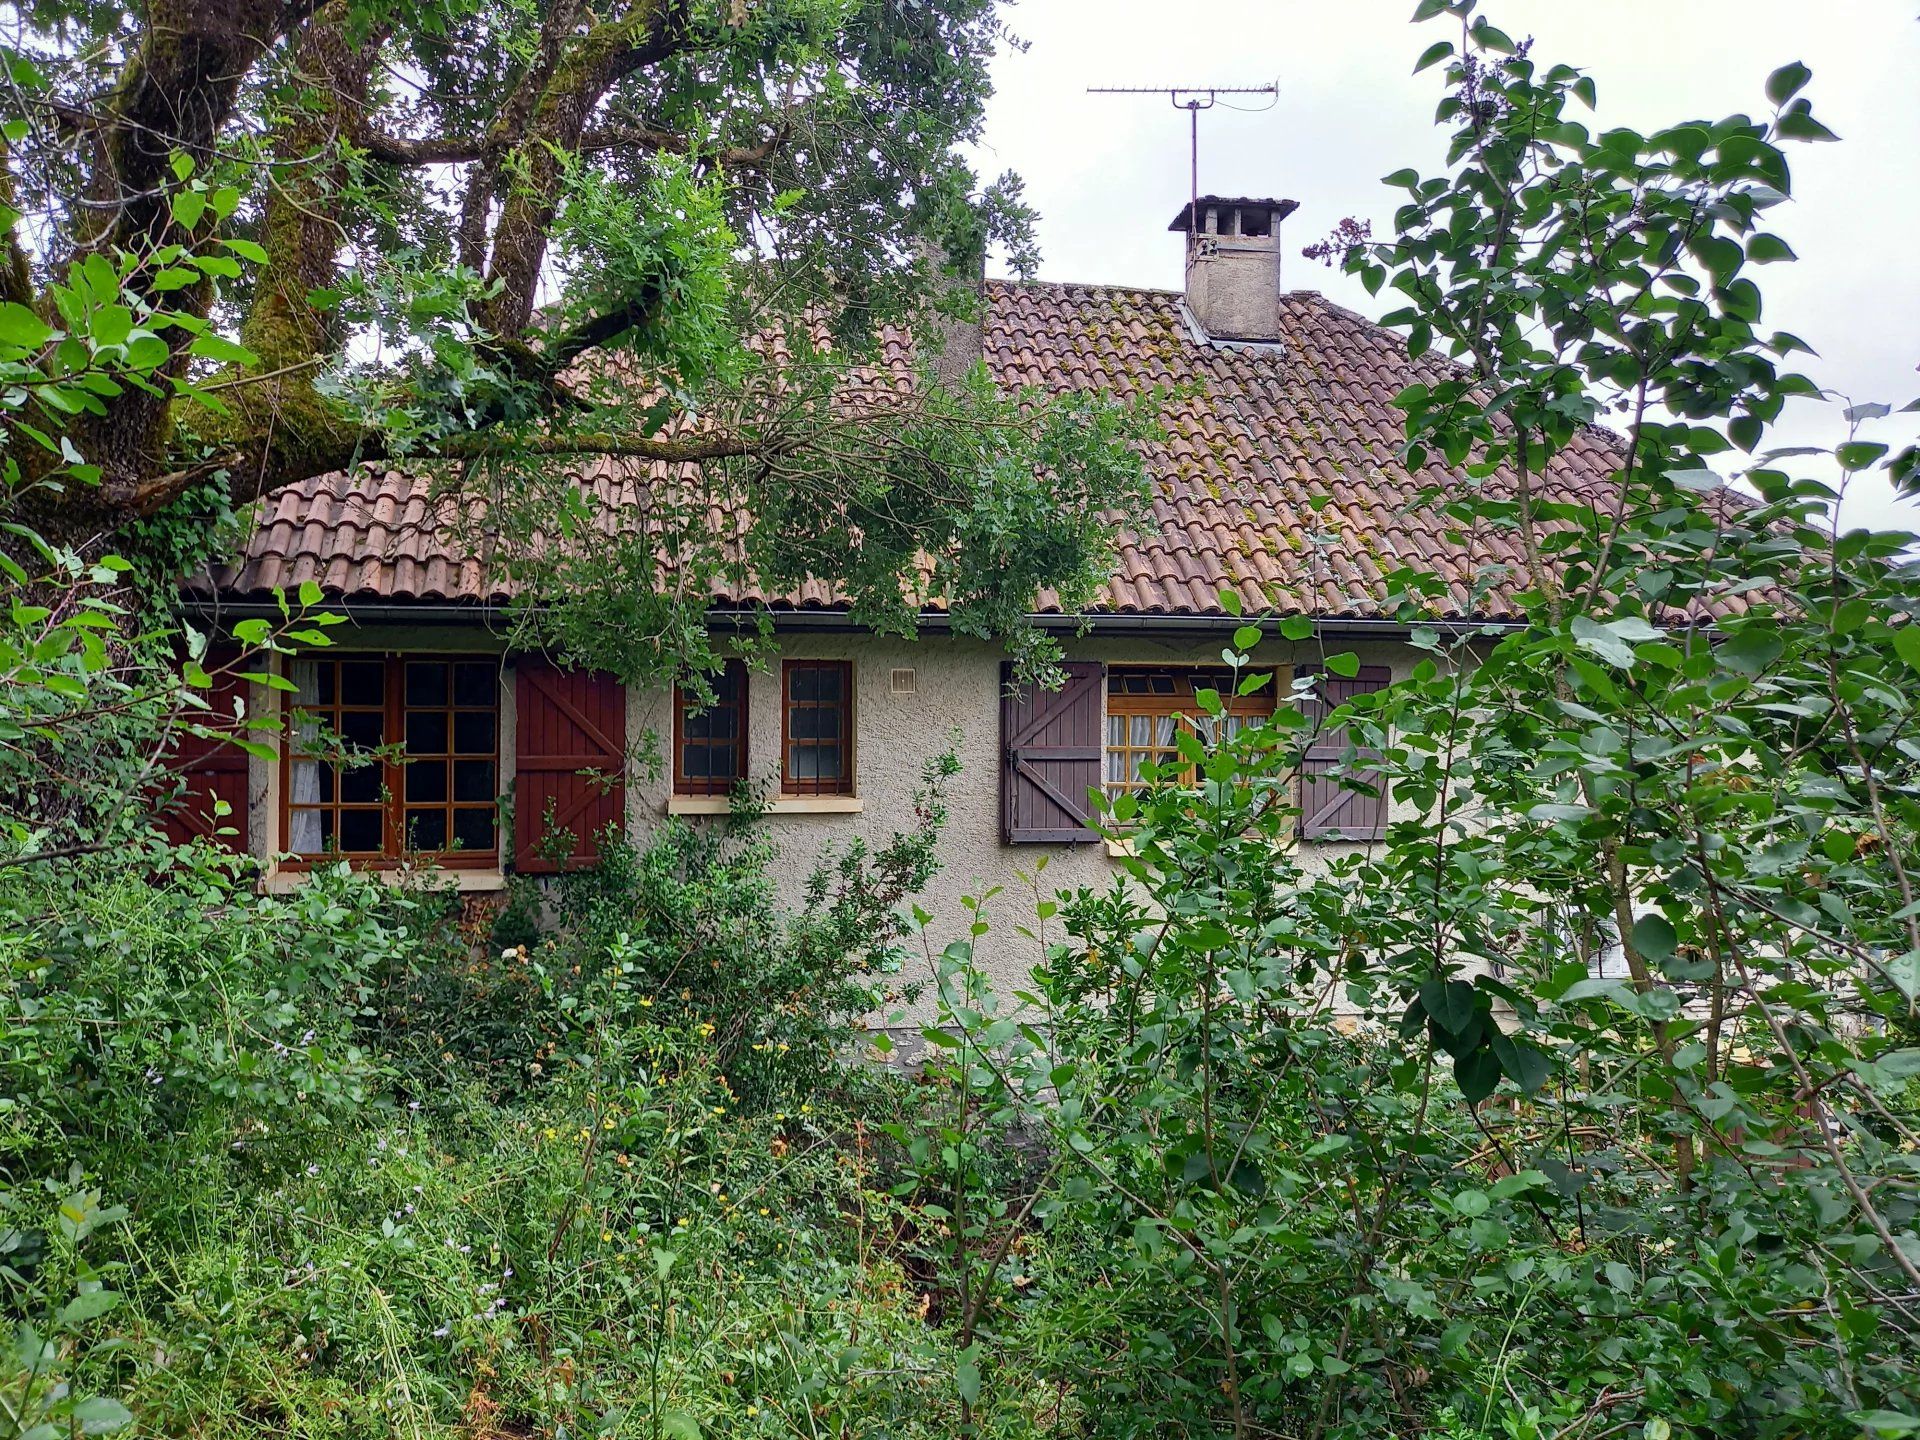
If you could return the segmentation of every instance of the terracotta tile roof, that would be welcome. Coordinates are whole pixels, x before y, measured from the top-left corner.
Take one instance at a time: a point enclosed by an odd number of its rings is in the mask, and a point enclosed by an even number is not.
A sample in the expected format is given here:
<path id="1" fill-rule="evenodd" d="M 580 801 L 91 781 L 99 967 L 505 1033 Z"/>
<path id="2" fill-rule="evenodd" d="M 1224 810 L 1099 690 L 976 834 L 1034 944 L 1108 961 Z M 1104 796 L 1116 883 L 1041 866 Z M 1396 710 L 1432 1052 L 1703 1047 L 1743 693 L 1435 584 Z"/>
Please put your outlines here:
<path id="1" fill-rule="evenodd" d="M 1501 618 L 1512 614 L 1523 571 L 1516 533 L 1493 525 L 1464 528 L 1419 499 L 1420 490 L 1468 483 L 1438 461 L 1412 473 L 1398 457 L 1402 417 L 1389 402 L 1405 385 L 1442 376 L 1441 362 L 1408 360 L 1400 337 L 1308 291 L 1283 297 L 1283 338 L 1277 346 L 1215 347 L 1190 330 L 1177 292 L 1041 283 L 989 282 L 984 332 L 985 361 L 1001 384 L 1051 390 L 1106 389 L 1123 398 L 1165 386 L 1164 436 L 1142 452 L 1156 490 L 1148 522 L 1117 536 L 1117 563 L 1100 614 L 1220 616 L 1219 589 L 1232 585 L 1247 609 L 1335 618 L 1393 617 L 1394 570 L 1432 569 L 1446 580 L 1447 596 L 1424 607 L 1437 618 Z M 371 469 L 317 476 L 272 495 L 242 557 L 197 585 L 237 599 L 316 580 L 335 601 L 502 602 L 512 589 L 489 558 L 484 501 L 438 495 L 425 476 Z M 1592 429 L 1559 456 L 1541 486 L 1550 499 L 1593 499 L 1606 495 L 1620 459 L 1617 439 Z M 601 462 L 582 479 L 616 514 L 644 518 L 647 488 L 675 478 L 668 468 Z M 798 593 L 770 597 L 749 586 L 719 591 L 715 603 L 830 610 L 839 603 L 826 586 L 811 582 Z M 1494 496 L 1512 493 L 1512 477 L 1494 476 L 1484 487 Z M 1041 595 L 1038 612 L 1058 613 L 1055 597 Z"/>

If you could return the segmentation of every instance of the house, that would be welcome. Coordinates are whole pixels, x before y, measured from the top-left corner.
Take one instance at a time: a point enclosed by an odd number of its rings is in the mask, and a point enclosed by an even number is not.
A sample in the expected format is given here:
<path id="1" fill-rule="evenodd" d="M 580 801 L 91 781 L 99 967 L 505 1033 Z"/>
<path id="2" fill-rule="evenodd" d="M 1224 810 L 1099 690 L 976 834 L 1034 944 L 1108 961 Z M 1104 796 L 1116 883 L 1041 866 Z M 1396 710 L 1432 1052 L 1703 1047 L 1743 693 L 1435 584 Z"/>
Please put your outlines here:
<path id="1" fill-rule="evenodd" d="M 1280 673 L 1249 708 L 1286 696 L 1291 672 L 1336 649 L 1359 652 L 1358 676 L 1321 682 L 1329 702 L 1409 670 L 1404 571 L 1431 571 L 1444 583 L 1418 604 L 1425 623 L 1510 621 L 1524 580 L 1514 533 L 1445 519 L 1423 492 L 1467 483 L 1437 460 L 1412 473 L 1399 458 L 1402 416 L 1389 403 L 1408 384 L 1441 376 L 1443 362 L 1408 359 L 1401 338 L 1281 278 L 1280 228 L 1291 201 L 1207 195 L 1173 219 L 1188 249 L 1184 292 L 1048 283 L 988 282 L 979 343 L 992 374 L 1006 385 L 1107 389 L 1124 396 L 1168 385 L 1163 437 L 1144 452 L 1156 491 L 1150 522 L 1122 535 L 1104 600 L 1085 617 L 1039 603 L 1033 622 L 1062 631 L 1069 679 L 1058 693 L 1013 689 L 997 649 L 951 633 L 936 610 L 915 642 L 864 634 L 823 585 L 792 595 L 716 594 L 714 620 L 771 610 L 779 657 L 769 669 L 728 668 L 716 707 L 696 713 L 672 690 L 626 689 L 605 676 L 566 672 L 542 656 L 507 654 L 494 620 L 508 599 L 481 558 L 437 520 L 426 482 L 396 470 L 319 475 L 272 497 L 242 557 L 193 586 L 190 604 L 217 623 L 276 611 L 272 592 L 314 580 L 349 621 L 332 650 L 291 661 L 292 695 L 262 690 L 255 705 L 289 704 L 354 742 L 402 745 L 408 763 L 342 769 L 292 753 L 268 762 L 201 745 L 185 757 L 196 795 L 175 830 L 207 829 L 214 795 L 231 805 L 232 842 L 268 861 L 274 885 L 330 854 L 393 867 L 408 852 L 435 856 L 464 890 L 499 888 L 509 872 L 545 873 L 592 858 L 596 831 L 617 823 L 638 839 L 663 816 L 720 814 L 736 776 L 767 783 L 784 884 L 797 890 L 824 850 L 859 834 L 882 839 L 900 825 L 922 761 L 956 734 L 963 770 L 952 789 L 942 872 L 922 904 L 956 934 L 967 922 L 959 898 L 996 886 L 1017 897 L 1043 854 L 1048 888 L 1106 883 L 1114 860 L 1087 823 L 1089 789 L 1125 790 L 1164 745 L 1237 624 L 1218 592 L 1236 590 L 1249 616 L 1310 618 L 1312 636 L 1290 643 L 1273 630 L 1254 658 Z M 1320 755 L 1303 778 L 1302 839 L 1312 848 L 1364 842 L 1380 835 L 1389 802 L 1315 778 L 1331 761 Z M 1559 498 L 1595 498 L 1619 466 L 1617 442 L 1593 430 L 1557 458 L 1543 488 Z M 1006 925 L 985 960 L 1017 974 L 1034 956 Z M 648 731 L 672 760 L 654 779 L 627 757 Z M 594 483 L 633 487 L 646 477 L 607 467 Z M 571 837 L 559 852 L 538 842 L 552 824 Z"/>

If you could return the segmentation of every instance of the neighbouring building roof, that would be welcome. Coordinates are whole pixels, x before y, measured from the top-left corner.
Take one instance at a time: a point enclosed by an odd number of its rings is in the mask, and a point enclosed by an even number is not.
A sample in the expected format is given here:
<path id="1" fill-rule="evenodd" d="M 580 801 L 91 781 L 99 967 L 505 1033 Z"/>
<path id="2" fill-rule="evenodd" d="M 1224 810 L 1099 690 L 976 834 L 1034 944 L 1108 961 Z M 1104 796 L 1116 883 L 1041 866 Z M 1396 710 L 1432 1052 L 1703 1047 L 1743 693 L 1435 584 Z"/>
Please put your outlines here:
<path id="1" fill-rule="evenodd" d="M 1498 619 L 1511 616 L 1525 583 L 1517 532 L 1490 524 L 1467 529 L 1420 498 L 1424 489 L 1466 487 L 1460 472 L 1435 460 L 1412 472 L 1399 457 L 1403 417 L 1389 402 L 1403 387 L 1447 374 L 1444 361 L 1407 358 L 1403 338 L 1309 291 L 1283 294 L 1279 343 L 1245 347 L 1212 343 L 1192 324 L 1179 292 L 1068 284 L 988 282 L 983 332 L 985 362 L 999 383 L 1051 391 L 1107 390 L 1122 398 L 1167 386 L 1163 436 L 1142 452 L 1156 492 L 1147 522 L 1118 536 L 1117 566 L 1096 614 L 1220 617 L 1219 589 L 1236 587 L 1247 611 L 1335 618 L 1393 618 L 1394 570 L 1430 569 L 1446 580 L 1446 595 L 1427 608 L 1433 618 Z M 431 480 L 395 468 L 318 475 L 271 495 L 243 556 L 194 587 L 239 600 L 316 580 L 334 602 L 500 603 L 512 594 L 474 537 L 477 500 L 435 494 Z M 1622 457 L 1617 438 L 1589 429 L 1557 458 L 1539 486 L 1548 499 L 1592 501 L 1607 494 Z M 603 499 L 640 508 L 650 476 L 645 465 L 601 461 L 584 478 Z M 843 608 L 825 585 L 810 584 L 795 594 L 715 593 L 715 603 L 816 611 Z M 1484 488 L 1494 496 L 1512 493 L 1512 479 L 1495 475 Z M 1058 603 L 1043 594 L 1038 613 L 1058 613 Z"/>

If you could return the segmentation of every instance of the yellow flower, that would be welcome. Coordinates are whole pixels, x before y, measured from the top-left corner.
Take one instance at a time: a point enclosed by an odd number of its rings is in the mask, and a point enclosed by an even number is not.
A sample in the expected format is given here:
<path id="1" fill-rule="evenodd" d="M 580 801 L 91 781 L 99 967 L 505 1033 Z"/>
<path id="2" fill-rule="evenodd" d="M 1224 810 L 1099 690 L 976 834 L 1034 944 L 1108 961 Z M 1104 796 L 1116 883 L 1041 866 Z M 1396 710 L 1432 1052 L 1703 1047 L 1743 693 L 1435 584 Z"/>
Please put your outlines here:
<path id="1" fill-rule="evenodd" d="M 746 1415 L 750 1418 L 758 1417 L 759 1411 L 757 1406 L 749 1405 L 746 1410 Z"/>
<path id="2" fill-rule="evenodd" d="M 613 1238 L 610 1230 L 603 1230 L 601 1233 L 601 1239 L 603 1243 L 610 1242 Z"/>

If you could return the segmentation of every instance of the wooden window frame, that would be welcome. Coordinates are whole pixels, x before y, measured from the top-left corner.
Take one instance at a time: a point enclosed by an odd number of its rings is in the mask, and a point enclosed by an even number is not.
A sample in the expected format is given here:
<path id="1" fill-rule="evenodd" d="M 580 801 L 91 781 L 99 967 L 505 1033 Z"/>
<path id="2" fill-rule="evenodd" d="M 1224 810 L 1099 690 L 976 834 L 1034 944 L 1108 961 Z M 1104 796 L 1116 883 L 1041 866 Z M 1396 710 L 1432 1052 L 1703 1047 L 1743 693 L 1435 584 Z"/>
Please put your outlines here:
<path id="1" fill-rule="evenodd" d="M 852 660 L 792 659 L 782 661 L 780 733 L 781 759 L 781 792 L 784 797 L 848 796 L 855 795 L 854 772 L 856 755 L 855 736 L 856 710 L 854 692 L 855 671 Z M 840 716 L 839 741 L 841 756 L 840 775 L 830 780 L 795 776 L 790 765 L 795 742 L 791 729 L 794 713 L 803 709 L 837 710 Z M 841 674 L 841 700 L 835 705 L 811 701 L 796 703 L 793 699 L 794 674 L 803 669 L 834 669 Z M 816 737 L 800 737 L 798 744 L 819 744 Z"/>
<path id="2" fill-rule="evenodd" d="M 678 681 L 673 688 L 673 794 L 687 796 L 725 796 L 748 775 L 749 678 L 744 661 L 729 658 L 724 664 L 723 676 L 732 683 L 735 698 L 731 704 L 721 702 L 705 707 L 704 713 L 722 709 L 731 710 L 735 716 L 735 770 L 725 778 L 686 775 L 684 763 L 687 744 L 684 728 L 689 709 L 687 696 Z M 711 740 L 696 738 L 693 743 L 711 745 Z"/>
<path id="3" fill-rule="evenodd" d="M 1225 705 L 1224 715 L 1252 719 L 1271 718 L 1277 706 L 1278 667 L 1273 670 L 1274 680 L 1247 696 L 1232 694 L 1233 681 L 1249 674 L 1270 673 L 1256 666 L 1236 673 L 1223 667 L 1139 664 L 1108 667 L 1103 731 L 1101 739 L 1101 787 L 1109 799 L 1147 789 L 1148 782 L 1107 778 L 1108 761 L 1116 752 L 1131 758 L 1135 753 L 1171 757 L 1179 766 L 1179 783 L 1192 784 L 1197 776 L 1194 768 L 1169 745 L 1113 745 L 1110 721 L 1117 717 L 1173 718 L 1176 728 L 1194 729 L 1196 720 L 1203 719 L 1193 698 L 1196 689 L 1211 688 L 1218 690 Z M 1131 677 L 1151 675 L 1166 676 L 1173 682 L 1169 691 L 1150 694 L 1128 693 L 1118 687 Z M 1121 767 L 1130 773 L 1130 763 Z"/>
<path id="4" fill-rule="evenodd" d="M 380 851 L 293 853 L 280 868 L 298 871 L 344 859 L 360 869 L 392 869 L 423 861 L 448 869 L 499 871 L 504 838 L 498 799 L 502 782 L 502 661 L 499 655 L 480 653 L 348 652 L 299 655 L 291 663 L 306 661 L 322 664 L 379 663 L 382 667 L 383 746 L 398 741 L 404 750 L 407 713 L 443 712 L 448 718 L 448 749 L 444 757 L 448 765 L 447 798 L 437 803 L 417 802 L 409 808 L 405 796 L 406 761 L 381 761 L 380 811 L 382 816 Z M 488 663 L 495 672 L 491 707 L 456 705 L 452 668 L 448 668 L 447 702 L 439 706 L 409 706 L 405 700 L 406 665 L 422 663 Z M 293 812 L 303 810 L 340 812 L 337 773 L 333 801 L 318 805 L 293 803 L 293 767 L 301 757 L 295 754 L 296 716 L 306 709 L 289 693 L 280 762 L 279 839 L 282 850 L 290 849 Z M 431 851 L 403 848 L 408 809 L 440 809 L 447 814 L 449 848 Z M 491 808 L 495 842 L 491 850 L 451 849 L 454 810 Z M 496 796 L 485 804 L 455 801 L 454 759 L 492 763 Z M 492 751 L 454 754 L 454 716 L 461 712 L 484 712 L 489 708 L 494 718 Z M 371 713 L 373 706 L 342 707 L 336 670 L 335 702 L 313 709 L 335 721 L 344 709 Z M 368 810 L 368 804 L 343 807 Z"/>

